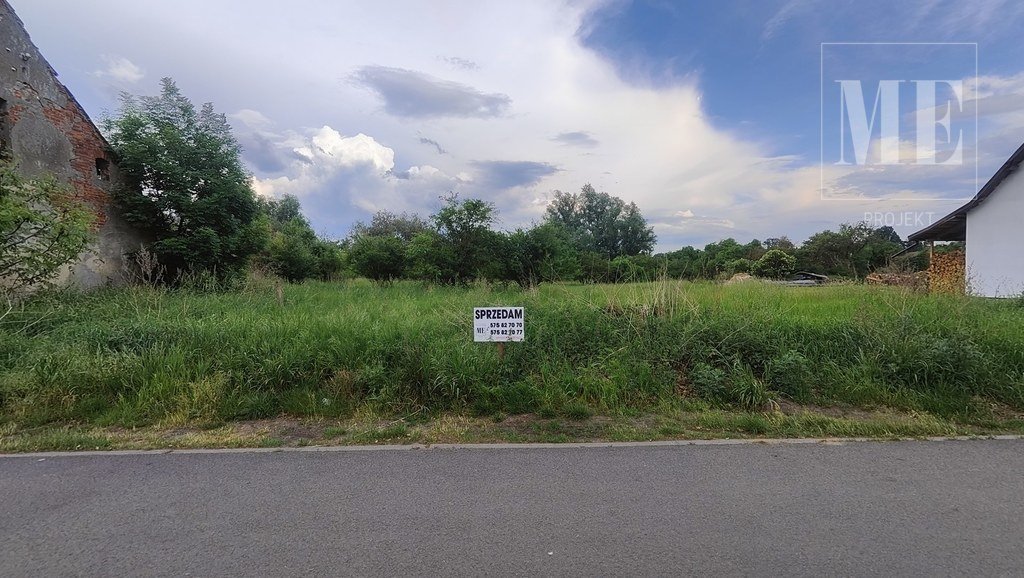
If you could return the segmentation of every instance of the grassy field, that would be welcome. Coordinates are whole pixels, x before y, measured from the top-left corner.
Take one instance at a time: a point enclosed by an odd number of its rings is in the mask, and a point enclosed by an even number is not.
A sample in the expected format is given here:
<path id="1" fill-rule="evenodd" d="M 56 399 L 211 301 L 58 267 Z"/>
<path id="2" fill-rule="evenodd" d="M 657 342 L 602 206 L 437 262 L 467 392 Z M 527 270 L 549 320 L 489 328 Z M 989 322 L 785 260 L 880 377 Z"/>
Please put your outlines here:
<path id="1" fill-rule="evenodd" d="M 364 281 L 285 286 L 282 306 L 269 282 L 255 282 L 237 293 L 174 292 L 136 288 L 38 298 L 0 320 L 0 449 L 198 445 L 261 445 L 290 442 L 274 427 L 283 419 L 317 430 L 298 443 L 332 442 L 647 439 L 733 435 L 919 435 L 1024 431 L 1024 307 L 1018 302 L 909 294 L 900 290 L 851 285 L 799 289 L 755 282 L 732 285 L 667 281 L 625 285 L 543 285 L 537 290 L 428 288 L 408 282 L 382 288 Z M 527 341 L 510 345 L 502 363 L 493 345 L 471 342 L 471 310 L 484 305 L 525 305 Z M 265 424 L 262 437 L 245 438 L 238 423 Z M 166 431 L 190 433 L 191 437 L 167 441 Z"/>

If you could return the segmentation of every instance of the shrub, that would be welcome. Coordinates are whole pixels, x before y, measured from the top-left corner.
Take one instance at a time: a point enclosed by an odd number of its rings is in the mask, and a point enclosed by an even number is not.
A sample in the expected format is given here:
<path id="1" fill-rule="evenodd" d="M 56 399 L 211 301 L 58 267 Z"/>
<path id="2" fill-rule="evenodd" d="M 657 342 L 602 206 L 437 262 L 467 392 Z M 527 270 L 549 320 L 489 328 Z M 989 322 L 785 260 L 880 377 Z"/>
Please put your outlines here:
<path id="1" fill-rule="evenodd" d="M 692 386 L 695 394 L 702 398 L 710 400 L 723 400 L 726 390 L 726 375 L 724 371 L 702 362 L 698 362 L 691 369 L 688 376 L 689 382 Z"/>
<path id="2" fill-rule="evenodd" d="M 62 266 L 74 260 L 89 245 L 92 214 L 71 197 L 71 191 L 58 183 L 52 176 L 34 179 L 21 178 L 11 163 L 3 161 L 0 166 L 0 287 L 16 292 L 48 283 Z"/>
<path id="3" fill-rule="evenodd" d="M 406 268 L 406 248 L 400 238 L 389 236 L 361 236 L 356 238 L 349 250 L 349 258 L 356 273 L 369 279 L 380 282 L 389 282 L 401 277 L 404 273 Z"/>
<path id="4" fill-rule="evenodd" d="M 751 272 L 756 276 L 776 279 L 781 278 L 793 271 L 796 264 L 796 257 L 793 256 L 779 249 L 772 249 L 767 252 L 751 266 Z"/>

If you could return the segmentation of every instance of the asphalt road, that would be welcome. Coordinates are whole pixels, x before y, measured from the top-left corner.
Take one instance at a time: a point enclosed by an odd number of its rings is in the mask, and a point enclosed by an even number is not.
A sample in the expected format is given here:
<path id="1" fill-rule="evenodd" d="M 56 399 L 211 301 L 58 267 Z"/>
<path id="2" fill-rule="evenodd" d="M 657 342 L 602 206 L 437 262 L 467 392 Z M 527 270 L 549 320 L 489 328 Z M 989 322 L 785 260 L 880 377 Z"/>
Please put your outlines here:
<path id="1" fill-rule="evenodd" d="M 575 575 L 598 576 L 635 575 L 1024 575 L 1024 440 L 824 444 L 520 449 L 439 449 L 398 451 L 186 454 L 0 458 L 0 576 L 253 575 Z"/>

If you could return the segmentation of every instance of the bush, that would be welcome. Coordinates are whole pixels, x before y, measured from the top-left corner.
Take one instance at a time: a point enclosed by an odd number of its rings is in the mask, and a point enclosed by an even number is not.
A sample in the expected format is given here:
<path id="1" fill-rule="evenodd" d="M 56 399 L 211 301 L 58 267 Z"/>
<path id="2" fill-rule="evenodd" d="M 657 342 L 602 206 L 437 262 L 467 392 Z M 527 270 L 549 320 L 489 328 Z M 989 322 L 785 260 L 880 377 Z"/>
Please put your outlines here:
<path id="1" fill-rule="evenodd" d="M 349 250 L 349 258 L 356 273 L 369 279 L 380 282 L 390 282 L 403 276 L 406 268 L 406 250 L 403 242 L 399 238 L 390 236 L 361 236 L 356 238 Z"/>
<path id="2" fill-rule="evenodd" d="M 724 399 L 726 391 L 726 375 L 724 371 L 702 362 L 698 362 L 690 371 L 688 376 L 689 382 L 692 386 L 695 394 L 700 397 L 708 400 L 717 401 Z"/>
<path id="3" fill-rule="evenodd" d="M 768 278 L 779 279 L 793 272 L 796 264 L 796 258 L 793 256 L 779 249 L 772 249 L 767 252 L 751 266 L 751 272 L 756 276 Z"/>
<path id="4" fill-rule="evenodd" d="M 5 288 L 15 292 L 47 284 L 62 266 L 76 259 L 86 248 L 91 237 L 90 228 L 93 219 L 91 213 L 71 197 L 71 191 L 58 183 L 52 176 L 35 179 L 22 178 L 11 163 L 3 161 L 0 165 L 0 281 L 0 292 Z"/>

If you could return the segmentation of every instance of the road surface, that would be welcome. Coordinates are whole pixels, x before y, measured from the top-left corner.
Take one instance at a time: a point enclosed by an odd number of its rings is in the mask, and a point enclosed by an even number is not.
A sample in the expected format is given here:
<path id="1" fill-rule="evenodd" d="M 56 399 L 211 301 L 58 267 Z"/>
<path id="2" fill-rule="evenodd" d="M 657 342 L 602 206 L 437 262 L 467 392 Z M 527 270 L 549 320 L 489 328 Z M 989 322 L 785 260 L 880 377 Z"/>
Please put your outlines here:
<path id="1" fill-rule="evenodd" d="M 444 575 L 580 575 L 587 576 L 664 575 L 1021 575 L 1024 571 L 1024 440 L 863 442 L 834 444 L 481 449 L 427 449 L 423 450 L 0 457 L 0 575 L 13 576 Z"/>

